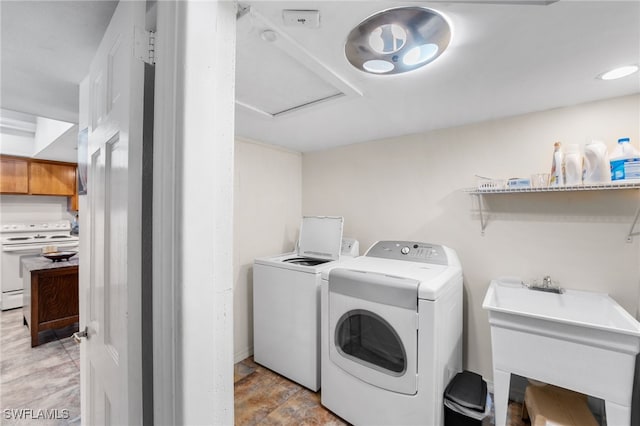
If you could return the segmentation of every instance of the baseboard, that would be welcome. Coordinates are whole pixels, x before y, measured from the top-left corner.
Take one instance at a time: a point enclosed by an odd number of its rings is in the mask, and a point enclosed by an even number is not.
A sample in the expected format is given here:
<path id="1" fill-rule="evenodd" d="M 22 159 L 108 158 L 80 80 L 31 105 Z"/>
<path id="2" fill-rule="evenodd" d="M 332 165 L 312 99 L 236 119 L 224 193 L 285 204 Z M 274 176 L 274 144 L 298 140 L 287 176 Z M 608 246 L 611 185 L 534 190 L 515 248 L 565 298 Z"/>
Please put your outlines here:
<path id="1" fill-rule="evenodd" d="M 237 363 L 253 355 L 253 347 L 249 347 L 237 352 L 235 352 L 234 357 L 234 363 Z"/>

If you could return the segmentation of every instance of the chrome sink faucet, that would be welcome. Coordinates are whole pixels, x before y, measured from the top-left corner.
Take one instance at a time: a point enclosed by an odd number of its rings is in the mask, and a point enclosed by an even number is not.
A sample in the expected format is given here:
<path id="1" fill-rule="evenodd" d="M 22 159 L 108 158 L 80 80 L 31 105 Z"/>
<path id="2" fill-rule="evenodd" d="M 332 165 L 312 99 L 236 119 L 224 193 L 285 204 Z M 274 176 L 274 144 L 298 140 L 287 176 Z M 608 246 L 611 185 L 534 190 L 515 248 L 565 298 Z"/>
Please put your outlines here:
<path id="1" fill-rule="evenodd" d="M 542 284 L 540 285 L 537 284 L 537 280 L 534 280 L 529 287 L 529 289 L 533 290 L 549 292 L 559 294 L 563 293 L 564 289 L 557 285 L 553 285 L 553 282 L 549 274 L 543 277 Z"/>

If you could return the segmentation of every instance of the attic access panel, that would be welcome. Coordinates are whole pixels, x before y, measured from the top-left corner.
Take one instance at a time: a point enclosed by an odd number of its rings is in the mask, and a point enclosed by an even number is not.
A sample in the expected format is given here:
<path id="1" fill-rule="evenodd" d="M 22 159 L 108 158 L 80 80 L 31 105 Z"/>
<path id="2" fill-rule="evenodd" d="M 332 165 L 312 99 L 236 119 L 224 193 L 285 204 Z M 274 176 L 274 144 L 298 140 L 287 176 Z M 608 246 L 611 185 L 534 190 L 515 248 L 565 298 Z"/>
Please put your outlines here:
<path id="1" fill-rule="evenodd" d="M 344 95 L 341 91 L 323 79 L 276 46 L 273 42 L 263 41 L 256 33 L 252 36 L 238 44 L 236 56 L 236 100 L 240 103 L 268 114 L 275 116 L 319 102 Z"/>
<path id="2" fill-rule="evenodd" d="M 311 54 L 283 31 L 253 9 L 239 18 L 237 28 L 236 67 L 236 103 L 240 106 L 269 117 L 276 117 L 327 101 L 353 95 L 361 95 L 361 93 Z"/>

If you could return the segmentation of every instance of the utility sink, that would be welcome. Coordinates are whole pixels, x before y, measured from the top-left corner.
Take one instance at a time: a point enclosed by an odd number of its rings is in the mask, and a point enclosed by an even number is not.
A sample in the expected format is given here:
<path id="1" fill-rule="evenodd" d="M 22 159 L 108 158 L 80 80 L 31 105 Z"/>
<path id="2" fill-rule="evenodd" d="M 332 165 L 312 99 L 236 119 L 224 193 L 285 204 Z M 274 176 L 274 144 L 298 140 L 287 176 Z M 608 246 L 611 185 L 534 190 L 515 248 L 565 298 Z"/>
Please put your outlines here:
<path id="1" fill-rule="evenodd" d="M 630 419 L 632 390 L 636 356 L 640 351 L 640 324 L 607 294 L 570 290 L 558 294 L 533 290 L 523 285 L 519 279 L 507 278 L 492 281 L 484 299 L 483 308 L 489 310 L 493 358 L 496 425 L 505 425 L 511 373 L 548 383 L 604 399 L 608 425 L 629 425 Z"/>

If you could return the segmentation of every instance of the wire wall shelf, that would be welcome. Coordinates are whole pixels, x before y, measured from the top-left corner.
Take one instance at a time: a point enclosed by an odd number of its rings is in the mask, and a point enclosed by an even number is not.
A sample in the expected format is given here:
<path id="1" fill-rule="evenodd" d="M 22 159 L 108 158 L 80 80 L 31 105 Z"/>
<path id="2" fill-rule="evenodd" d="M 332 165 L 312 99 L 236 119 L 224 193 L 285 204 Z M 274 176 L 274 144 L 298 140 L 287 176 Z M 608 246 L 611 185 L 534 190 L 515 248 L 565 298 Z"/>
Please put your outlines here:
<path id="1" fill-rule="evenodd" d="M 478 187 L 465 189 L 464 191 L 470 194 L 478 197 L 481 228 L 481 233 L 483 236 L 487 225 L 487 212 L 485 212 L 484 204 L 482 199 L 484 195 L 503 194 L 526 193 L 576 192 L 585 191 L 630 190 L 635 189 L 640 189 L 640 180 L 633 181 L 604 183 L 598 184 L 585 184 L 570 186 L 523 187 L 515 188 L 508 188 L 501 185 L 493 185 L 493 182 L 483 183 Z M 640 231 L 634 231 L 636 225 L 640 219 L 640 205 L 637 210 L 626 238 L 626 242 L 632 242 L 634 236 L 640 236 Z"/>
<path id="2" fill-rule="evenodd" d="M 514 188 L 505 188 L 501 187 L 497 188 L 469 188 L 464 191 L 473 195 L 488 194 L 517 193 L 529 193 L 536 192 L 540 193 L 549 192 L 564 192 L 583 191 L 606 190 L 629 189 L 640 189 L 640 180 L 630 182 L 608 183 L 565 186 L 526 187 Z"/>

